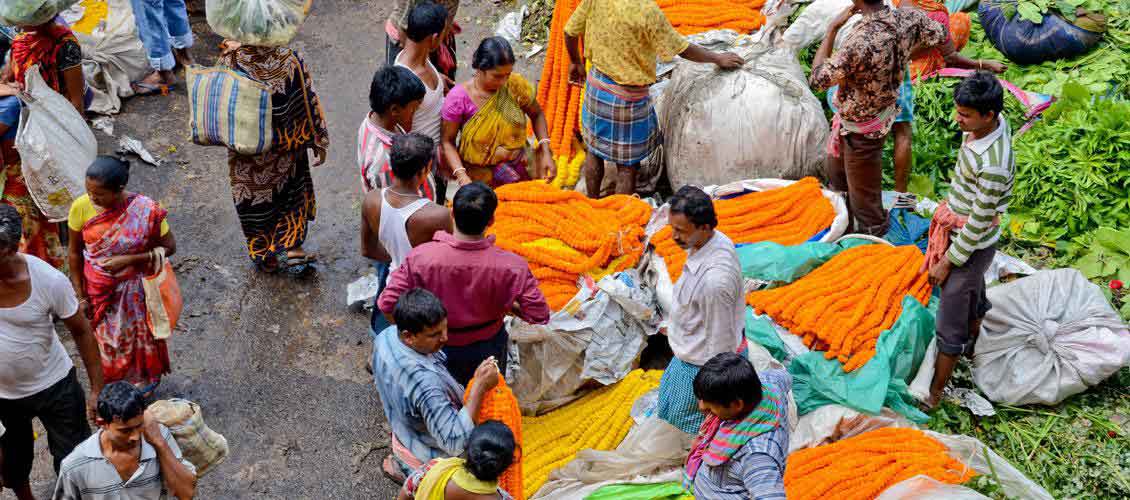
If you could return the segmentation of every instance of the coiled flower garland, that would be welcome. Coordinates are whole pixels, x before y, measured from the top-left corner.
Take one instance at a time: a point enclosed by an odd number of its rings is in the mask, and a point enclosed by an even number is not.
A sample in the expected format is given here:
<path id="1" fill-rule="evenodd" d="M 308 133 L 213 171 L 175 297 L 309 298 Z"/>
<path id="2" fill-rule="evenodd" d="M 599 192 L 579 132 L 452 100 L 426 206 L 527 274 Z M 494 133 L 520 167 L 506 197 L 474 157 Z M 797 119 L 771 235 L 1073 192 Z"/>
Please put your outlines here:
<path id="1" fill-rule="evenodd" d="M 518 401 L 504 380 L 500 377 L 497 385 L 484 396 L 478 414 L 473 417 L 476 425 L 491 420 L 498 420 L 510 428 L 518 445 L 514 462 L 499 478 L 499 486 L 516 500 L 522 500 L 526 498 L 523 487 L 522 446 L 523 441 L 521 417 Z M 476 380 L 472 379 L 467 385 L 463 400 L 465 405 L 468 401 Z"/>
<path id="2" fill-rule="evenodd" d="M 766 0 L 657 0 L 658 5 L 676 30 L 685 35 L 720 29 L 731 29 L 742 34 L 752 33 L 760 28 L 767 19 L 760 10 Z"/>

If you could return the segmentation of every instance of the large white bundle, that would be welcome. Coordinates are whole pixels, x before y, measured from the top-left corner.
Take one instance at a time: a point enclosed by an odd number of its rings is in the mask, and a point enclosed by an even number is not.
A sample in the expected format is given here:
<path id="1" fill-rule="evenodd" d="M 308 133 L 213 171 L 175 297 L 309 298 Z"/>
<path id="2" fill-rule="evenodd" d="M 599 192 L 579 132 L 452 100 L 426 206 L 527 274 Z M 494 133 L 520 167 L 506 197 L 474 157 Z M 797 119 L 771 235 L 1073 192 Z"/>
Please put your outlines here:
<path id="1" fill-rule="evenodd" d="M 52 20 L 60 12 L 67 9 L 79 0 L 1 0 L 0 5 L 0 24 L 11 26 L 38 26 Z"/>
<path id="2" fill-rule="evenodd" d="M 208 23 L 217 34 L 244 44 L 258 46 L 284 46 L 293 39 L 309 11 L 312 0 L 207 0 L 206 13 Z"/>
<path id="3" fill-rule="evenodd" d="M 711 65 L 680 61 L 676 67 L 664 95 L 661 127 L 664 133 L 664 149 L 667 172 L 672 186 L 676 188 L 686 184 L 726 184 L 736 179 L 759 178 L 777 178 L 794 179 L 822 173 L 826 155 L 825 144 L 829 127 L 820 102 L 812 93 L 794 52 L 787 48 L 775 48 L 731 33 L 735 52 L 749 61 L 740 70 L 722 71 Z"/>

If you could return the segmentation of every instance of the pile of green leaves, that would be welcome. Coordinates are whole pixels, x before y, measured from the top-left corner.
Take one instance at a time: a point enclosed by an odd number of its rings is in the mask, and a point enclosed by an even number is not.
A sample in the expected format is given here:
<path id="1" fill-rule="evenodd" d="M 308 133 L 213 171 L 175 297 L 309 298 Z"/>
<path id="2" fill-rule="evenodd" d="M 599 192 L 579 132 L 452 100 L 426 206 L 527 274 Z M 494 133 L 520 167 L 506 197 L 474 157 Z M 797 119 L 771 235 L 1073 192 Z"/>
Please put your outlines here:
<path id="1" fill-rule="evenodd" d="M 1076 240 L 1074 250 L 1079 256 L 1074 262 L 1074 266 L 1088 278 L 1099 283 L 1108 300 L 1118 307 L 1122 317 L 1130 321 L 1130 301 L 1126 301 L 1108 286 L 1104 286 L 1116 279 L 1130 284 L 1130 229 L 1119 230 L 1107 227 L 1102 227 Z"/>
<path id="2" fill-rule="evenodd" d="M 548 40 L 550 26 L 555 5 L 555 0 L 526 0 L 525 4 L 529 9 L 527 14 L 523 21 L 522 32 L 523 42 L 532 45 L 539 44 L 544 46 Z"/>
<path id="3" fill-rule="evenodd" d="M 1003 13 L 1010 20 L 1016 15 L 1035 24 L 1042 24 L 1044 16 L 1049 13 L 1057 14 L 1085 29 L 1093 31 L 1102 31 L 1101 25 L 1092 24 L 1087 14 L 1092 13 L 1100 14 L 1106 11 L 1110 2 L 1103 0 L 1025 0 L 1009 1 L 998 1 Z"/>

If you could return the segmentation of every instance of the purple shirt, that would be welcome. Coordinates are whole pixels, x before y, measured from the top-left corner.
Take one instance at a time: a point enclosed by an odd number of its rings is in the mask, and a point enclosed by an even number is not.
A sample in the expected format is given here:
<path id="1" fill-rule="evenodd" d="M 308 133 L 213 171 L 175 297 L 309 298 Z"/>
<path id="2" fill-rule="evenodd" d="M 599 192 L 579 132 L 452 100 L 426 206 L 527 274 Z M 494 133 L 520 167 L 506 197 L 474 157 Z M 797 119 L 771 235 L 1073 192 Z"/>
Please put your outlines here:
<path id="1" fill-rule="evenodd" d="M 478 107 L 471 98 L 462 84 L 459 84 L 454 86 L 445 98 L 441 112 L 441 116 L 443 120 L 461 125 L 465 124 L 470 118 L 478 112 Z"/>
<path id="2" fill-rule="evenodd" d="M 519 315 L 524 321 L 534 324 L 545 324 L 549 321 L 550 310 L 534 276 L 523 258 L 494 246 L 494 237 L 490 236 L 478 241 L 459 241 L 450 233 L 437 231 L 432 241 L 416 247 L 408 254 L 399 268 L 389 276 L 387 285 L 378 300 L 378 306 L 382 312 L 391 314 L 400 295 L 413 288 L 424 288 L 436 295 L 448 311 L 449 345 L 458 347 L 489 339 L 500 331 L 503 319 L 516 301 L 519 306 Z"/>

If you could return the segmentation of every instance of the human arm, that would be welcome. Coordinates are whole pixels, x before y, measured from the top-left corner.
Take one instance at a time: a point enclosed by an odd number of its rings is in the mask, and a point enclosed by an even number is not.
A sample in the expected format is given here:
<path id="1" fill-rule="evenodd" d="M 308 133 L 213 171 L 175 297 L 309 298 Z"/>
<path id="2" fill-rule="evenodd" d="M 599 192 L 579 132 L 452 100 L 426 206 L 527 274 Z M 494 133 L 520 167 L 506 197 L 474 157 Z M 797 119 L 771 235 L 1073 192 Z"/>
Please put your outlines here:
<path id="1" fill-rule="evenodd" d="M 735 313 L 742 301 L 741 291 L 744 283 L 739 272 L 731 272 L 727 267 L 714 267 L 707 270 L 701 279 L 700 296 L 693 299 L 698 302 L 702 312 L 702 327 L 706 336 L 704 348 L 708 350 L 705 354 L 707 360 L 714 355 L 725 352 L 733 352 L 737 347 L 734 343 L 734 339 L 740 337 L 744 324 L 735 324 Z"/>
<path id="2" fill-rule="evenodd" d="M 144 269 L 148 269 L 153 257 L 150 251 L 139 253 L 129 254 L 106 257 L 98 260 L 98 266 L 111 273 L 119 274 L 122 270 L 137 266 L 141 266 Z M 176 250 L 176 241 L 170 229 L 158 238 L 156 242 L 150 250 L 160 247 L 165 248 L 165 256 L 168 257 L 174 254 Z M 168 226 L 162 225 L 162 230 Z"/>
<path id="3" fill-rule="evenodd" d="M 84 278 L 84 254 L 85 244 L 81 232 L 73 229 L 69 229 L 68 248 L 68 261 L 70 272 L 70 279 L 74 291 L 79 300 L 80 306 L 80 311 L 85 317 L 90 318 L 89 300 L 85 289 Z"/>
<path id="4" fill-rule="evenodd" d="M 587 0 L 583 0 L 574 10 L 564 28 L 565 44 L 570 63 L 569 70 L 569 84 L 583 86 L 586 78 L 585 62 L 580 45 L 580 37 L 585 33 L 591 3 Z"/>
<path id="5" fill-rule="evenodd" d="M 990 237 L 998 214 L 998 209 L 1003 199 L 1007 197 L 1012 185 L 1011 176 L 1006 168 L 995 166 L 985 166 L 977 173 L 972 207 L 967 221 L 952 240 L 946 255 L 949 262 L 958 267 L 963 266 L 979 244 Z M 960 154 L 967 154 L 964 150 Z"/>
<path id="6" fill-rule="evenodd" d="M 847 72 L 845 68 L 852 54 L 852 52 L 832 57 L 833 48 L 839 31 L 848 20 L 857 13 L 854 4 L 841 12 L 828 27 L 827 33 L 816 52 L 812 64 L 812 72 L 810 78 L 810 84 L 820 90 L 825 90 L 840 83 L 846 76 Z"/>
<path id="7" fill-rule="evenodd" d="M 472 182 L 464 166 L 460 156 L 455 142 L 462 124 L 444 119 L 442 124 L 441 133 L 442 152 L 444 156 L 445 163 L 450 169 L 451 176 L 462 186 Z"/>
<path id="8" fill-rule="evenodd" d="M 552 179 L 556 174 L 556 167 L 553 161 L 553 157 L 550 143 L 547 120 L 544 112 L 536 99 L 531 99 L 529 104 L 524 110 L 531 121 L 535 137 L 538 139 L 536 150 L 535 178 Z"/>
<path id="9" fill-rule="evenodd" d="M 528 323 L 535 324 L 544 324 L 548 323 L 551 312 L 544 295 L 540 289 L 538 281 L 527 267 L 516 286 L 517 290 L 517 296 L 514 303 L 517 316 Z"/>
<path id="10" fill-rule="evenodd" d="M 421 378 L 411 384 L 407 399 L 423 420 L 428 433 L 435 441 L 439 448 L 450 456 L 459 456 L 463 452 L 468 438 L 474 426 L 474 414 L 470 405 L 460 408 L 453 403 L 438 375 L 418 369 L 412 376 Z"/>
<path id="11" fill-rule="evenodd" d="M 679 56 L 690 61 L 700 63 L 711 63 L 723 69 L 736 69 L 741 67 L 746 62 L 742 57 L 730 52 L 716 52 L 708 50 L 694 43 L 689 43 Z"/>
<path id="12" fill-rule="evenodd" d="M 786 496 L 783 483 L 783 470 L 780 463 L 767 453 L 741 450 L 738 456 L 732 458 L 732 468 L 730 473 L 739 476 L 747 492 L 747 498 L 755 500 L 785 500 Z"/>
<path id="13" fill-rule="evenodd" d="M 395 322 L 392 314 L 400 295 L 415 287 L 415 281 L 412 272 L 413 255 L 410 253 L 397 269 L 388 276 L 386 286 L 378 299 L 378 307 L 391 324 Z"/>
<path id="14" fill-rule="evenodd" d="M 378 234 L 374 228 L 379 228 L 379 213 L 382 193 L 379 189 L 368 193 L 364 198 L 362 205 L 361 230 L 361 238 L 362 254 L 366 257 L 382 262 L 391 262 L 391 257 L 380 242 Z"/>
<path id="15" fill-rule="evenodd" d="M 87 396 L 87 411 L 89 419 L 94 420 L 97 406 L 97 399 L 103 387 L 103 376 L 100 350 L 85 313 L 80 313 L 81 309 L 67 318 L 62 319 L 76 344 L 90 383 L 90 390 Z"/>
<path id="16" fill-rule="evenodd" d="M 183 458 L 181 451 L 167 428 L 163 427 L 151 413 L 146 411 L 144 415 L 143 437 L 154 449 L 158 459 L 162 481 L 165 487 L 172 495 L 181 500 L 190 500 L 195 497 L 197 480 L 195 468 Z"/>
<path id="17" fill-rule="evenodd" d="M 957 51 L 952 38 L 949 38 L 940 48 L 944 60 L 947 67 L 971 69 L 983 69 L 999 75 L 1008 69 L 1007 65 L 1002 62 L 995 60 L 975 60 L 971 59 Z"/>

